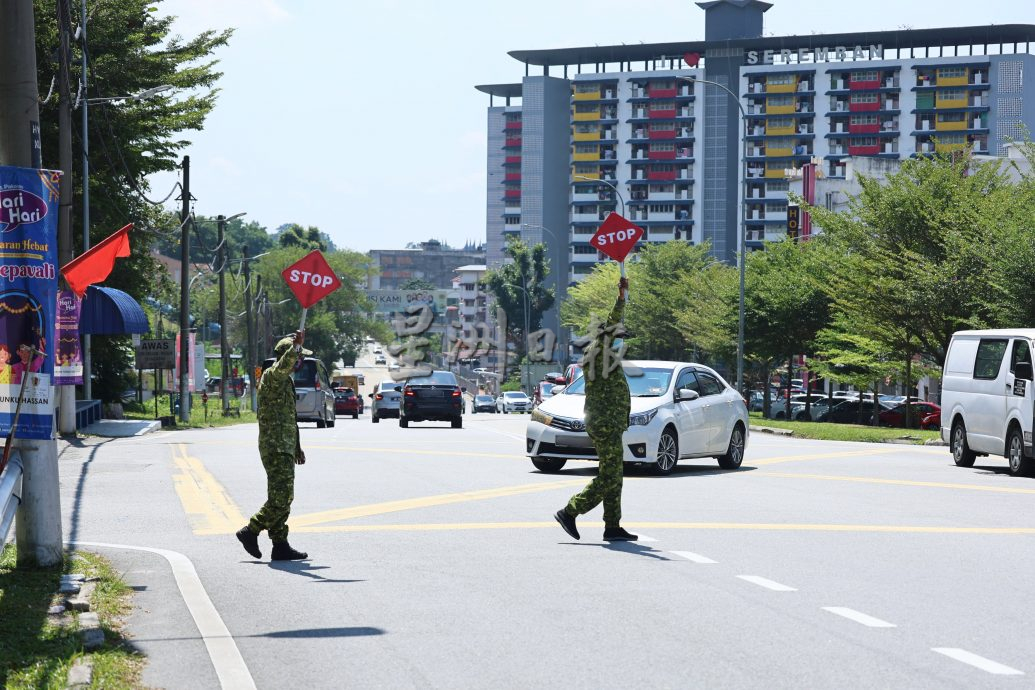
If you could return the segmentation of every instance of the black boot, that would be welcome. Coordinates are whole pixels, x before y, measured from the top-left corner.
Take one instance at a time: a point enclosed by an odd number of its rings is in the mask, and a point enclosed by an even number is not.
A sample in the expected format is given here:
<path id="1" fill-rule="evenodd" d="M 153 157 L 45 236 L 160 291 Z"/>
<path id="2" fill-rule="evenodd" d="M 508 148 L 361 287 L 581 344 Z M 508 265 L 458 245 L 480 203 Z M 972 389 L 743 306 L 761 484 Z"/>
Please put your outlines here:
<path id="1" fill-rule="evenodd" d="M 554 516 L 557 521 L 562 527 L 566 533 L 574 539 L 579 540 L 580 536 L 575 523 L 575 518 L 567 514 L 565 510 L 561 508 Z"/>
<path id="2" fill-rule="evenodd" d="M 258 535 L 252 531 L 248 525 L 235 532 L 237 537 L 248 554 L 257 559 L 262 557 L 261 552 L 259 548 L 257 539 Z"/>
<path id="3" fill-rule="evenodd" d="M 291 547 L 287 541 L 281 542 L 274 542 L 271 555 L 271 561 L 294 560 L 300 560 L 308 558 L 308 553 L 298 551 Z"/>
<path id="4" fill-rule="evenodd" d="M 603 538 L 606 541 L 635 541 L 638 539 L 637 535 L 629 533 L 624 529 L 620 527 L 605 527 Z"/>

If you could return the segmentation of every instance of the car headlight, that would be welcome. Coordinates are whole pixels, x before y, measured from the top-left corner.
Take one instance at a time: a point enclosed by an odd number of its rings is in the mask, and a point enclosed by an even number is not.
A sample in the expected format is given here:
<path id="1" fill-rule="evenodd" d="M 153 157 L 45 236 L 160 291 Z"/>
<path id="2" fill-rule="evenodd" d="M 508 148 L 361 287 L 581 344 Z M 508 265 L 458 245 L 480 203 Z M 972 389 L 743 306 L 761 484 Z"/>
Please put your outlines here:
<path id="1" fill-rule="evenodd" d="M 533 410 L 531 414 L 530 420 L 536 422 L 543 424 L 548 426 L 552 420 L 552 417 L 544 413 L 538 409 Z"/>
<path id="2" fill-rule="evenodd" d="M 649 411 L 630 415 L 629 420 L 629 426 L 645 426 L 649 424 L 657 414 L 659 408 L 656 408 Z"/>

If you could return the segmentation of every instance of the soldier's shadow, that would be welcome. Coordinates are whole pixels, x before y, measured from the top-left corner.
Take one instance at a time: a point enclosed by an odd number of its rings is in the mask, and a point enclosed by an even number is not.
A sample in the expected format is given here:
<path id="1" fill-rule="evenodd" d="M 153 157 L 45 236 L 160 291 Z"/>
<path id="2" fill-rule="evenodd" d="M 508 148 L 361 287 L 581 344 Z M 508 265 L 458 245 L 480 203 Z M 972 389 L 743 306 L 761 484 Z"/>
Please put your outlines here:
<path id="1" fill-rule="evenodd" d="M 663 552 L 640 543 L 623 541 L 617 541 L 613 542 L 605 542 L 597 544 L 593 543 L 572 543 L 571 546 L 594 546 L 613 551 L 627 553 L 633 555 L 665 561 L 673 560 L 668 557 Z"/>
<path id="2" fill-rule="evenodd" d="M 319 566 L 303 561 L 272 561 L 267 564 L 270 569 L 281 571 L 310 578 L 317 582 L 330 583 L 348 583 L 361 582 L 366 581 L 359 579 L 338 579 L 326 578 L 311 571 L 329 569 L 329 566 Z"/>

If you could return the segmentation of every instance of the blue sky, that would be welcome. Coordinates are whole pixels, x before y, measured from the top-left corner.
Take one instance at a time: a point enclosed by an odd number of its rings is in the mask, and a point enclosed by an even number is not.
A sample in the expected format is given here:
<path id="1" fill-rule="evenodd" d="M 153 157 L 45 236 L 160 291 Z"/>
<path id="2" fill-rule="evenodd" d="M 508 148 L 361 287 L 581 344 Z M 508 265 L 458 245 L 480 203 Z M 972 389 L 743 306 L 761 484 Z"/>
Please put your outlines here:
<path id="1" fill-rule="evenodd" d="M 485 127 L 488 96 L 475 90 L 475 85 L 520 82 L 525 66 L 507 55 L 512 50 L 704 40 L 704 13 L 690 0 L 521 0 L 517 2 L 398 0 L 343 2 L 336 0 L 159 0 L 157 12 L 178 17 L 174 31 L 188 37 L 206 29 L 237 28 L 229 46 L 219 51 L 222 93 L 203 133 L 190 133 L 191 187 L 199 216 L 242 213 L 272 230 L 287 221 L 320 227 L 338 246 L 358 250 L 399 248 L 434 237 L 456 246 L 485 238 Z M 781 35 L 1034 22 L 1028 0 L 986 0 L 978 5 L 964 0 L 866 0 L 774 0 L 765 17 L 765 34 Z M 153 177 L 151 196 L 164 197 L 177 178 L 173 174 Z"/>

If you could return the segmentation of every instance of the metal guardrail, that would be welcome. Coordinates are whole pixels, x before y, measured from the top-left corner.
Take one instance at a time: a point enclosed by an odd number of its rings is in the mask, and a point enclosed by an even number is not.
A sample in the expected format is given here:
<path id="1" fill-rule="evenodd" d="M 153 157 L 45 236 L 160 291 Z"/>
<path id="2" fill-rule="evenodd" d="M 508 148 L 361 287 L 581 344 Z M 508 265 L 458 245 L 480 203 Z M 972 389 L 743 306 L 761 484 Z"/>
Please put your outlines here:
<path id="1" fill-rule="evenodd" d="M 0 475 L 0 549 L 6 541 L 8 532 L 13 522 L 18 507 L 21 501 L 21 484 L 23 469 L 18 450 L 12 450 L 6 467 Z"/>

